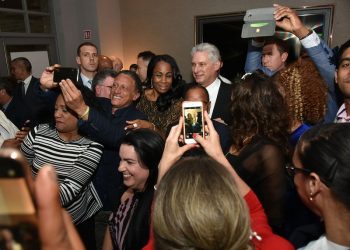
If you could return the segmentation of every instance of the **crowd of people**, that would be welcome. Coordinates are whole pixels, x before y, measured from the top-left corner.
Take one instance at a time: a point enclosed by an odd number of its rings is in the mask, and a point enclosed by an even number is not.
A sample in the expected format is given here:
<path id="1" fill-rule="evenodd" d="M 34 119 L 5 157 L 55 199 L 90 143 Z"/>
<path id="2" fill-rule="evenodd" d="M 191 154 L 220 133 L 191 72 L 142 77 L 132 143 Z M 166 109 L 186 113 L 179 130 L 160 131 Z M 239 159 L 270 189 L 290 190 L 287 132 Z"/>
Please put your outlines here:
<path id="1" fill-rule="evenodd" d="M 350 209 L 350 167 L 347 161 L 350 156 L 350 87 L 350 39 L 335 54 L 317 34 L 302 23 L 294 10 L 284 6 L 274 5 L 276 25 L 298 38 L 304 49 L 302 55 L 293 62 L 288 62 L 288 47 L 284 41 L 274 37 L 250 39 L 248 47 L 244 73 L 229 82 L 222 80 L 220 69 L 223 65 L 218 47 L 209 43 L 198 44 L 191 49 L 193 83 L 185 83 L 174 56 L 145 51 L 138 54 L 137 62 L 124 71 L 121 59 L 100 55 L 96 45 L 86 42 L 78 45 L 76 59 L 79 69 L 76 83 L 69 78 L 54 83 L 55 65 L 46 67 L 39 79 L 31 75 L 31 62 L 22 56 L 11 61 L 11 77 L 0 77 L 0 147 L 20 149 L 27 161 L 35 183 L 40 235 L 43 249 L 282 249 L 350 249 Z M 195 144 L 185 144 L 183 135 L 185 120 L 195 118 L 182 116 L 183 101 L 202 101 L 206 136 L 194 135 Z M 50 229 L 45 221 L 55 217 Z M 0 250 L 6 240 L 0 235 Z M 57 232 L 63 233 L 57 241 Z"/>

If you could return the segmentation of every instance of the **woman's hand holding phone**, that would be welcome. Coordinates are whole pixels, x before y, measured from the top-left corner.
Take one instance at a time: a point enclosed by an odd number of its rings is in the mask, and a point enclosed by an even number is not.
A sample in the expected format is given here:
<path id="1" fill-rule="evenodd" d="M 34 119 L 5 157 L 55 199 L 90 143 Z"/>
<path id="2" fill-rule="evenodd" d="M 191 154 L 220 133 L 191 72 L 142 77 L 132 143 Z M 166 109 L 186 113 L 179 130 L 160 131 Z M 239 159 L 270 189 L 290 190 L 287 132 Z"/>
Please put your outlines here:
<path id="1" fill-rule="evenodd" d="M 178 161 L 184 153 L 192 148 L 197 147 L 197 145 L 195 144 L 185 144 L 184 146 L 180 146 L 179 143 L 179 138 L 183 130 L 182 127 L 183 129 L 184 118 L 180 117 L 178 125 L 172 127 L 172 128 L 166 140 L 165 146 L 161 160 L 159 164 L 159 167 L 157 185 L 158 185 L 161 179 L 164 175 L 176 161 Z"/>

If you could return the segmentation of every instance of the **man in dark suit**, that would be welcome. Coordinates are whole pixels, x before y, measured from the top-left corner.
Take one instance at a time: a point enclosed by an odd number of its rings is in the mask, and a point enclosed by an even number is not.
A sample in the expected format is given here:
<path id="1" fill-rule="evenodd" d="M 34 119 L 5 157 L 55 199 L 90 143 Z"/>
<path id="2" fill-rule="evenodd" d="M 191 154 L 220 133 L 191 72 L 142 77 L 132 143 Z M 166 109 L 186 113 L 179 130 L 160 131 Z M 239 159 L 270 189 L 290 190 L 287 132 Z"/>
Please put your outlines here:
<path id="1" fill-rule="evenodd" d="M 38 124 L 51 122 L 53 120 L 54 106 L 57 95 L 54 91 L 46 92 L 42 89 L 41 90 L 39 79 L 34 77 L 32 74 L 32 66 L 30 62 L 27 58 L 22 57 L 18 57 L 11 61 L 11 75 L 17 82 L 15 86 L 13 94 L 13 98 L 17 99 L 21 99 L 30 110 L 31 116 L 30 118 L 31 122 L 31 127 L 38 125 Z"/>
<path id="2" fill-rule="evenodd" d="M 212 106 L 209 112 L 209 116 L 213 119 L 220 121 L 222 121 L 227 124 L 231 123 L 230 107 L 231 95 L 232 88 L 230 84 L 225 83 L 218 77 L 220 69 L 222 65 L 220 53 L 216 46 L 212 44 L 206 43 L 201 43 L 192 48 L 191 54 L 192 56 L 192 71 L 195 82 L 203 86 L 208 90 Z"/>
<path id="3" fill-rule="evenodd" d="M 122 174 L 118 172 L 116 166 L 119 166 L 119 149 L 121 141 L 128 131 L 124 128 L 127 126 L 126 121 L 139 119 L 143 120 L 147 120 L 147 116 L 135 108 L 134 102 L 140 97 L 142 89 L 141 81 L 134 71 L 122 70 L 115 76 L 111 91 L 110 100 L 106 98 L 100 99 L 102 108 L 102 111 L 90 105 L 85 102 L 81 93 L 71 81 L 61 81 L 60 86 L 67 105 L 79 118 L 78 124 L 80 131 L 87 135 L 95 141 L 101 143 L 104 147 L 101 159 L 93 180 L 94 185 L 103 204 L 103 209 L 95 216 L 96 236 L 97 245 L 102 244 L 103 238 L 110 213 L 116 209 L 115 204 L 117 198 L 122 190 Z M 48 88 L 52 88 L 52 72 L 47 71 L 42 74 L 41 81 L 42 85 Z M 135 129 L 138 126 L 134 125 Z"/>
<path id="4" fill-rule="evenodd" d="M 6 116 L 17 128 L 21 129 L 24 125 L 26 121 L 31 119 L 31 113 L 24 101 L 20 96 L 12 96 L 15 88 L 14 84 L 10 78 L 6 77 L 0 77 L 0 106 L 2 110 Z"/>
<path id="5" fill-rule="evenodd" d="M 98 66 L 99 64 L 98 49 L 96 45 L 90 42 L 85 42 L 83 43 L 82 43 L 78 46 L 77 51 L 76 61 L 78 65 L 80 70 L 80 74 L 78 80 L 78 85 L 82 85 L 91 90 L 92 88 L 92 81 L 94 77 L 97 72 Z"/>

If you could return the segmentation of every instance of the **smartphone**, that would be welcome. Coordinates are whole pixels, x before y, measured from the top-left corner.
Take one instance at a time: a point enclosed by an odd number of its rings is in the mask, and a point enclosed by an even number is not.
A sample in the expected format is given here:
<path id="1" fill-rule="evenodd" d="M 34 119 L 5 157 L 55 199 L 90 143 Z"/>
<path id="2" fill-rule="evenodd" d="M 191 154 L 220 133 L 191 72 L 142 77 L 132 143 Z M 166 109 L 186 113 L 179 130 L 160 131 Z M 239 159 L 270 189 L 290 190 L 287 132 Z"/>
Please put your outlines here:
<path id="1" fill-rule="evenodd" d="M 186 144 L 197 143 L 193 138 L 193 135 L 197 134 L 202 136 L 203 138 L 204 136 L 204 123 L 203 110 L 203 106 L 202 102 L 192 101 L 184 101 L 182 104 L 182 108 L 184 120 L 183 128 L 184 140 Z"/>
<path id="2" fill-rule="evenodd" d="M 75 84 L 77 84 L 79 75 L 79 70 L 75 68 L 63 67 L 59 67 L 54 69 L 54 74 L 53 81 L 57 83 L 61 82 L 63 80 L 69 79 Z"/>
<path id="3" fill-rule="evenodd" d="M 37 221 L 36 210 L 25 174 L 25 170 L 23 165 L 19 159 L 20 155 L 20 151 L 6 149 L 2 149 L 0 152 L 0 249 L 10 249 L 3 246 L 11 246 L 11 249 L 41 249 L 40 245 Z"/>
<path id="4" fill-rule="evenodd" d="M 21 128 L 22 131 L 26 129 L 22 129 L 25 128 L 29 128 L 31 125 L 31 121 L 30 120 L 26 120 L 23 124 Z"/>

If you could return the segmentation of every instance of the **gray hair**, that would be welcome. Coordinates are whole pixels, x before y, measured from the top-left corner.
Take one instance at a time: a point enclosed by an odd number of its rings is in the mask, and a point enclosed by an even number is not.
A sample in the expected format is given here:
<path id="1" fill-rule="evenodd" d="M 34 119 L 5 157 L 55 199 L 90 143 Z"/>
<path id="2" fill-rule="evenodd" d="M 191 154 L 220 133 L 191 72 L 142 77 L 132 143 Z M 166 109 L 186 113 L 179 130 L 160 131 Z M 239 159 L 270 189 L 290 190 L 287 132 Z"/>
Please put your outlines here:
<path id="1" fill-rule="evenodd" d="M 104 80 L 108 77 L 116 78 L 115 77 L 117 76 L 117 72 L 111 69 L 105 69 L 98 72 L 97 72 L 92 81 L 92 89 L 95 94 L 95 92 L 96 86 L 103 83 Z"/>
<path id="2" fill-rule="evenodd" d="M 218 49 L 215 45 L 208 43 L 200 43 L 193 47 L 191 51 L 191 55 L 193 58 L 193 55 L 197 52 L 207 52 L 209 57 L 210 61 L 214 63 L 218 61 L 221 61 L 221 58 L 220 53 Z"/>

